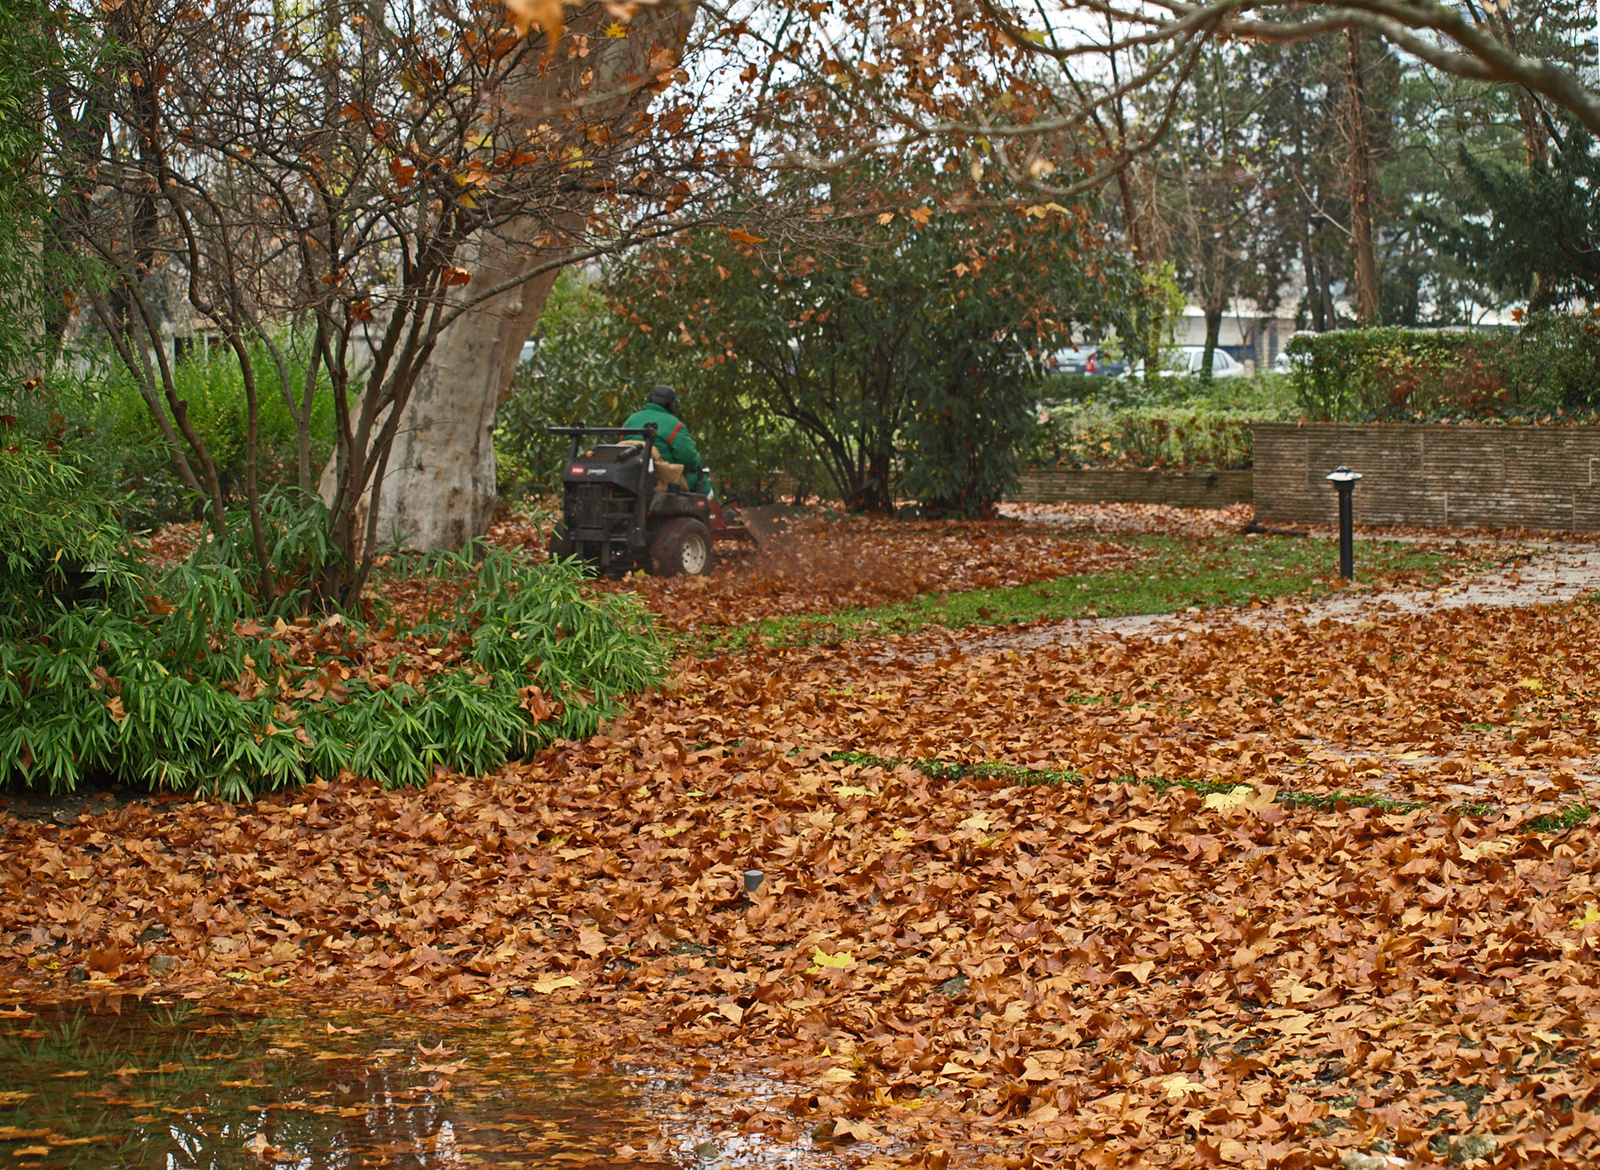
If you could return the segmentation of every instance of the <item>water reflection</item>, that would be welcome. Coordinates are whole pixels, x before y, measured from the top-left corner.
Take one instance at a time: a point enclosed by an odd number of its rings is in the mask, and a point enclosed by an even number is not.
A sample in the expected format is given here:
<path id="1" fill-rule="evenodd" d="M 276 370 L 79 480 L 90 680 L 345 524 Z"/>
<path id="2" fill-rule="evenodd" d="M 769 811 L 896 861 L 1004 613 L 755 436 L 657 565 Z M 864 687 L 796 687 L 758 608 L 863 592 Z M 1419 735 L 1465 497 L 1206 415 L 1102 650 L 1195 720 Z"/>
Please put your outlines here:
<path id="1" fill-rule="evenodd" d="M 289 1019 L 162 1004 L 97 1013 L 82 1009 L 0 1017 L 0 1157 L 19 1166 L 194 1170 L 267 1164 L 311 1170 L 375 1167 L 424 1170 L 473 1166 L 612 1166 L 617 1148 L 645 1151 L 662 1138 L 639 1088 L 622 1075 L 578 1076 L 570 1057 L 544 1052 L 503 1028 L 434 1030 L 386 1017 L 380 1034 L 360 1021 Z M 630 1164 L 645 1170 L 672 1165 L 665 1157 L 630 1156 Z"/>

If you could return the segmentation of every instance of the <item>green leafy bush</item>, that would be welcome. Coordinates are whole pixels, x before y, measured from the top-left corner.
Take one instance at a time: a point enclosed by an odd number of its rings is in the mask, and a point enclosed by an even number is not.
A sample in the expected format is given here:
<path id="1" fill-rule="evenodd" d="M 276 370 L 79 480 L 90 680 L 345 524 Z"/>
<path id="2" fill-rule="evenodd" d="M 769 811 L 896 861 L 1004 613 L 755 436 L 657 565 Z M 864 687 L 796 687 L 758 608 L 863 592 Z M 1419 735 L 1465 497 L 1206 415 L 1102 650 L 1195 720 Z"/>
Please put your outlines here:
<path id="1" fill-rule="evenodd" d="M 1028 456 L 1033 467 L 1214 470 L 1251 467 L 1252 458 L 1252 423 L 1261 419 L 1260 413 L 1224 411 L 1206 406 L 1192 407 L 1115 409 L 1093 405 L 1043 408 Z"/>
<path id="2" fill-rule="evenodd" d="M 600 289 L 567 270 L 556 283 L 539 324 L 537 357 L 517 368 L 511 397 L 501 405 L 496 417 L 495 444 L 498 488 L 505 498 L 559 493 L 567 443 L 544 433 L 547 426 L 616 425 L 642 404 L 654 384 L 666 382 L 681 390 L 683 416 L 711 468 L 718 493 L 750 503 L 769 503 L 781 486 L 805 491 L 825 478 L 812 453 L 791 425 L 773 415 L 718 368 L 707 369 L 678 347 L 627 345 L 636 329 L 607 304 Z"/>
<path id="3" fill-rule="evenodd" d="M 347 770 L 391 785 L 424 783 L 437 767 L 482 773 L 559 738 L 590 735 L 622 696 L 661 681 L 667 656 L 637 599 L 629 595 L 584 596 L 581 569 L 564 563 L 534 566 L 505 555 L 490 556 L 469 572 L 463 559 L 429 566 L 462 592 L 447 623 L 424 630 L 376 632 L 344 614 L 285 621 L 292 604 L 263 613 L 245 583 L 256 579 L 248 559 L 226 541 L 207 541 L 187 564 L 157 573 L 131 556 L 106 502 L 86 492 L 69 456 L 11 443 L 0 469 L 0 782 L 63 791 L 94 777 L 239 799 Z M 291 497 L 272 497 L 272 516 L 285 534 L 270 555 L 286 580 L 326 552 L 303 535 L 322 530 Z M 76 579 L 92 568 L 89 588 Z"/>
<path id="4" fill-rule="evenodd" d="M 101 490 L 119 495 L 124 521 L 135 528 L 194 518 L 196 506 L 172 466 L 170 453 L 133 379 L 119 363 L 92 351 L 78 354 L 46 375 L 39 387 L 6 395 L 6 410 L 30 436 L 72 446 L 83 454 L 86 473 Z M 189 418 L 215 460 L 224 489 L 230 498 L 243 487 L 246 445 L 246 398 L 240 366 L 230 350 L 197 348 L 175 363 L 173 374 L 179 397 L 186 401 Z M 296 423 L 280 393 L 271 385 L 262 387 L 258 417 L 260 462 L 257 471 L 263 485 L 294 485 L 298 480 Z M 311 474 L 314 481 L 334 444 L 333 398 L 323 378 L 314 396 L 310 420 Z M 303 346 L 286 338 L 281 351 L 294 383 L 303 387 L 307 363 Z M 270 356 L 258 341 L 253 363 L 258 369 L 269 368 Z"/>
<path id="5" fill-rule="evenodd" d="M 1519 331 L 1430 331 L 1388 327 L 1296 336 L 1285 349 L 1292 361 L 1290 377 L 1301 409 L 1307 417 L 1328 420 L 1467 418 L 1526 418 L 1600 410 L 1600 314 L 1549 314 L 1531 315 Z"/>

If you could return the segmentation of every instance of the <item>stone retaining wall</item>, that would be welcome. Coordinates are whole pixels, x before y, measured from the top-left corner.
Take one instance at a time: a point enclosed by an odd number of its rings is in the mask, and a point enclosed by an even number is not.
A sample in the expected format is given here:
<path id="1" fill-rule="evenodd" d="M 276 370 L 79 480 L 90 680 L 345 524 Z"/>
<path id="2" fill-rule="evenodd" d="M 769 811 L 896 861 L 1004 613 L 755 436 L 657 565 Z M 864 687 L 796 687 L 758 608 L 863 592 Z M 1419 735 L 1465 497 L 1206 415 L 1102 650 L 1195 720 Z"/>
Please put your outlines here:
<path id="1" fill-rule="evenodd" d="M 1260 423 L 1253 425 L 1254 499 L 1256 520 L 1263 523 L 1334 524 L 1337 518 L 1336 492 L 1322 477 L 1342 463 L 1363 475 L 1353 494 L 1356 523 L 1432 527 L 1522 527 L 1545 530 L 1600 531 L 1600 489 L 1595 476 L 1600 464 L 1600 428 L 1400 424 L 1375 425 Z"/>
<path id="2" fill-rule="evenodd" d="M 1182 473 L 1159 471 L 1081 470 L 1040 470 L 1023 471 L 1015 501 L 1031 503 L 1140 503 L 1202 508 L 1219 508 L 1252 501 L 1252 474 L 1250 470 Z"/>

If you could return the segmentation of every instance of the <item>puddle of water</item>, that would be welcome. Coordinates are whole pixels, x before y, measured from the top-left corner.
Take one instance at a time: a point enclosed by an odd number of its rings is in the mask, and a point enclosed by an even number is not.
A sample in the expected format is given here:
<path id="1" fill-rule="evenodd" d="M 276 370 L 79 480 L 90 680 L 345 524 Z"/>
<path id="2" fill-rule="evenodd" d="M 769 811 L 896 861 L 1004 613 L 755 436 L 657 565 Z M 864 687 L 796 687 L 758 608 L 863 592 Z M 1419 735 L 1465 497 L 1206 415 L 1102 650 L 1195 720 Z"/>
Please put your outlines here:
<path id="1" fill-rule="evenodd" d="M 804 1140 L 784 1142 L 733 1133 L 685 1112 L 673 1098 L 688 1082 L 667 1075 L 610 1068 L 580 1054 L 550 1048 L 507 1022 L 445 1027 L 396 1014 L 372 1019 L 251 1014 L 180 1004 L 138 1005 L 92 1011 L 87 1007 L 0 1011 L 0 1164 L 23 1167 L 194 1170 L 273 1166 L 298 1170 L 528 1168 L 630 1165 L 640 1170 L 699 1165 L 817 1168 L 835 1164 Z"/>

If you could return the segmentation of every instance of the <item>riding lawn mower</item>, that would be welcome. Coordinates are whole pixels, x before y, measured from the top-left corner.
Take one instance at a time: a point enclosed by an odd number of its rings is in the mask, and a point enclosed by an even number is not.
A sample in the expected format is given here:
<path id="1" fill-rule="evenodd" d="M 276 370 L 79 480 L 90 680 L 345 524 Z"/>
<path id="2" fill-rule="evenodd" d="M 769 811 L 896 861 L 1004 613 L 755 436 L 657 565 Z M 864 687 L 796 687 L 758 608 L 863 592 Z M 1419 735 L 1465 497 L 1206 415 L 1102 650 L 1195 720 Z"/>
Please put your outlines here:
<path id="1" fill-rule="evenodd" d="M 656 425 L 650 423 L 641 428 L 601 427 L 549 427 L 548 434 L 570 437 L 570 453 L 563 474 L 562 517 L 547 545 L 552 556 L 580 558 L 594 564 L 602 575 L 620 576 L 638 567 L 658 576 L 699 576 L 711 570 L 714 541 L 753 542 L 755 538 L 732 505 L 724 506 L 712 493 L 689 490 L 681 465 L 661 462 L 655 452 Z M 585 446 L 587 436 L 613 440 Z"/>

